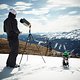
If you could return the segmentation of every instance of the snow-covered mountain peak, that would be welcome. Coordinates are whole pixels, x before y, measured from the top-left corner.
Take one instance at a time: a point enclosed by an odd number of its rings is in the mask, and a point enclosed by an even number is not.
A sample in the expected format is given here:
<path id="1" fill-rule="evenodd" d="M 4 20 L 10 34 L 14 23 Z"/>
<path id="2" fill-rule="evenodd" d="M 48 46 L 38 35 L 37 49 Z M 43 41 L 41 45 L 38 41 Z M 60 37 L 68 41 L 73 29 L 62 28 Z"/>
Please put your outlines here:
<path id="1" fill-rule="evenodd" d="M 59 39 L 63 38 L 68 39 L 76 39 L 80 40 L 80 29 L 75 29 L 77 30 L 73 30 L 69 32 L 61 32 L 49 33 L 42 35 L 43 36 L 48 37 L 46 38 L 53 39 L 51 38 L 55 39 Z"/>

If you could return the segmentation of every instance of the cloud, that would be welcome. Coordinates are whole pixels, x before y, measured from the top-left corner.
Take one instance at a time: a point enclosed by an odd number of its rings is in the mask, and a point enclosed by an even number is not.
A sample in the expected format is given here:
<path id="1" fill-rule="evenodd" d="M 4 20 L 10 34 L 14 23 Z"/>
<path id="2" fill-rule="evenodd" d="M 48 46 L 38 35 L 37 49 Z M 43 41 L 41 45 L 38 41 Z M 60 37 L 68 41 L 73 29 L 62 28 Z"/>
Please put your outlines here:
<path id="1" fill-rule="evenodd" d="M 71 16 L 73 17 L 69 16 L 63 16 L 65 17 L 60 17 L 56 20 L 50 20 L 52 21 L 47 20 L 46 23 L 43 24 L 40 20 L 36 19 L 34 19 L 30 20 L 32 26 L 31 31 L 32 33 L 39 32 L 68 32 L 75 29 L 80 29 L 80 16 L 74 16 L 76 17 Z M 19 24 L 21 26 L 20 29 L 20 31 L 21 29 L 23 33 L 24 33 L 28 32 L 28 28 L 24 26 L 23 27 Z"/>
<path id="2" fill-rule="evenodd" d="M 30 8 L 32 7 L 26 6 L 17 6 L 13 8 L 16 10 L 25 10 Z"/>
<path id="3" fill-rule="evenodd" d="M 40 8 L 38 9 L 33 9 L 30 11 L 23 11 L 24 14 L 28 14 L 39 15 L 43 15 L 48 13 L 50 11 L 48 9 Z"/>
<path id="4" fill-rule="evenodd" d="M 17 2 L 13 5 L 15 5 L 15 9 L 19 12 L 17 13 L 29 14 L 38 16 L 43 15 L 45 15 L 49 13 L 51 9 L 52 10 L 58 10 L 56 11 L 60 10 L 58 11 L 62 10 L 66 10 L 68 6 L 69 8 L 71 5 L 76 6 L 74 5 L 80 6 L 78 5 L 79 3 L 78 2 L 80 1 L 76 0 L 78 1 L 72 0 L 48 0 L 46 5 L 46 2 L 44 6 L 45 7 L 37 8 L 38 7 L 35 8 L 31 6 L 35 4 L 33 3 L 20 2 L 22 1 L 18 2 Z M 75 13 L 71 13 L 69 14 L 73 14 Z M 27 9 L 28 9 L 28 10 L 27 11 Z"/>
<path id="5" fill-rule="evenodd" d="M 21 2 L 16 2 L 15 5 L 18 6 L 31 6 L 32 4 L 31 3 Z"/>
<path id="6" fill-rule="evenodd" d="M 5 17 L 9 14 L 7 13 L 3 14 L 0 15 L 0 20 L 1 18 L 4 19 L 4 17 Z"/>
<path id="7" fill-rule="evenodd" d="M 55 20 L 47 20 L 46 18 L 46 22 L 43 24 L 44 20 L 45 21 L 44 19 L 42 23 L 42 19 L 40 22 L 40 19 L 31 19 L 29 20 L 32 26 L 32 29 L 31 29 L 33 33 L 36 32 L 64 32 L 68 31 L 66 32 L 76 29 L 80 29 L 80 16 L 79 15 L 77 16 L 78 15 L 74 16 L 64 15 L 66 16 L 60 16 Z M 23 33 L 26 32 L 26 30 L 29 30 L 25 28 L 23 32 Z M 22 28 L 24 28 L 23 26 Z M 21 28 L 21 30 L 22 30 L 22 29 Z M 27 31 L 27 32 L 28 32 L 29 31 Z"/>
<path id="8" fill-rule="evenodd" d="M 5 4 L 0 4 L 0 8 L 1 10 L 4 9 L 8 9 L 9 7 L 9 5 Z"/>
<path id="9" fill-rule="evenodd" d="M 46 17 L 45 15 L 40 15 L 43 14 L 48 13 L 48 11 L 44 12 L 46 13 L 40 12 L 42 13 L 37 12 L 37 14 L 35 10 L 33 11 L 24 11 L 25 14 L 32 14 L 39 15 L 38 18 L 32 19 L 34 18 L 29 18 L 32 26 L 32 32 L 59 32 L 70 31 L 75 29 L 79 29 L 80 27 L 80 15 L 69 15 L 72 14 L 78 13 L 76 11 L 72 11 L 70 12 L 66 15 L 61 15 L 59 16 L 55 19 L 50 19 L 52 20 L 48 19 L 47 20 L 47 16 L 50 16 L 49 13 Z M 26 32 L 26 28 L 25 28 L 20 25 L 22 27 L 19 29 L 23 30 L 23 33 Z"/>
<path id="10" fill-rule="evenodd" d="M 13 5 L 15 5 L 14 9 L 15 7 L 15 10 L 19 11 L 22 10 L 30 9 L 32 4 L 31 3 L 21 2 L 17 2 Z"/>
<path id="11" fill-rule="evenodd" d="M 39 1 L 37 0 L 31 0 L 34 1 Z"/>
<path id="12" fill-rule="evenodd" d="M 73 15 L 77 13 L 77 11 L 72 11 L 67 14 Z"/>
<path id="13" fill-rule="evenodd" d="M 45 32 L 44 29 L 44 27 L 42 23 L 37 20 L 33 19 L 35 20 L 31 20 L 32 28 L 32 32 Z"/>
<path id="14" fill-rule="evenodd" d="M 72 16 L 67 15 L 63 16 L 59 16 L 56 20 L 48 21 L 46 25 L 45 25 L 49 31 L 53 32 L 56 31 L 56 32 L 61 31 L 68 31 L 78 28 L 80 28 L 79 25 L 80 27 L 80 16 Z"/>
<path id="15" fill-rule="evenodd" d="M 56 10 L 65 10 L 66 8 L 73 7 L 80 7 L 80 0 L 47 0 L 47 3 L 45 7 L 46 8 L 49 10 L 53 10 L 51 9 Z"/>
<path id="16" fill-rule="evenodd" d="M 19 1 L 21 2 L 17 2 L 12 6 L 10 6 L 6 4 L 2 4 L 0 5 L 0 9 L 8 9 L 12 7 L 13 8 L 16 10 L 17 10 L 18 13 L 22 13 L 22 15 L 17 16 L 19 17 L 23 16 L 25 17 L 24 13 L 25 14 L 29 14 L 32 16 L 30 17 L 29 17 L 32 27 L 32 32 L 52 32 L 65 31 L 69 31 L 80 27 L 80 16 L 75 13 L 78 13 L 77 9 L 75 10 L 71 10 L 72 8 L 70 10 L 70 7 L 80 7 L 80 1 L 78 0 L 47 0 L 47 5 L 45 2 L 45 6 L 43 3 L 44 6 L 42 7 L 35 8 L 34 3 L 29 3 L 23 2 Z M 22 26 L 20 22 L 19 24 L 20 28 L 21 31 L 22 29 L 22 32 L 26 32 L 26 27 Z M 60 14 L 56 14 L 59 16 L 54 16 L 56 15 L 51 13 L 56 12 L 58 13 L 58 11 L 60 12 L 61 10 L 64 14 L 65 12 L 63 11 L 66 11 L 66 14 L 62 15 L 62 13 Z M 54 19 L 50 18 L 52 17 L 56 17 Z M 2 16 L 1 14 L 0 16 Z M 75 14 L 77 15 L 74 15 Z"/>
<path id="17" fill-rule="evenodd" d="M 30 21 L 31 25 L 31 33 L 40 32 L 44 32 L 43 25 L 38 19 L 31 19 L 27 21 Z M 20 23 L 19 24 L 19 28 L 22 33 L 28 33 L 29 32 L 29 28 Z"/>
<path id="18" fill-rule="evenodd" d="M 46 8 L 46 6 L 43 7 L 43 8 L 38 8 L 36 7 L 36 9 L 31 6 L 34 5 L 34 3 L 26 3 L 26 2 L 17 2 L 14 4 L 15 5 L 15 8 L 16 10 L 19 10 L 19 11 L 22 10 L 21 12 L 18 13 L 23 13 L 23 14 L 44 15 L 44 14 L 47 14 L 49 12 L 49 9 L 48 8 Z M 30 9 L 30 10 L 27 11 L 26 9 Z M 30 8 L 31 8 L 31 9 Z"/>
<path id="19" fill-rule="evenodd" d="M 47 3 L 49 4 L 56 5 L 54 4 L 61 6 L 59 5 L 70 6 L 80 6 L 80 0 L 48 0 Z"/>

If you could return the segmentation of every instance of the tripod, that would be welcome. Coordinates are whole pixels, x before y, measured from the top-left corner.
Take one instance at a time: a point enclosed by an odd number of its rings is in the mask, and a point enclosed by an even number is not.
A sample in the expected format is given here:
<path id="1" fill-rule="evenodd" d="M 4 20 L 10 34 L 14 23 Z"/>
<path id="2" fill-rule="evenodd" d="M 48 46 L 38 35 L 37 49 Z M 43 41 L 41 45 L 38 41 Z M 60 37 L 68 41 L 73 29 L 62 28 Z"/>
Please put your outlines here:
<path id="1" fill-rule="evenodd" d="M 31 45 L 31 41 L 34 41 L 34 39 L 31 33 L 31 26 L 29 26 L 29 33 L 28 37 L 26 41 L 26 43 L 22 54 L 19 64 L 20 66 L 23 56 L 23 55 L 25 51 L 28 47 L 27 46 L 28 44 Z M 40 53 L 40 55 L 42 54 L 41 53 L 38 46 L 36 44 L 36 47 Z M 44 62 L 45 64 L 46 62 L 43 57 L 44 56 L 42 56 L 41 55 L 42 59 Z M 27 61 L 28 59 L 28 54 L 27 56 Z"/>
<path id="2" fill-rule="evenodd" d="M 46 42 L 47 40 L 47 46 L 46 44 L 47 49 L 46 50 L 45 55 L 49 55 L 48 56 L 50 55 L 53 54 L 52 51 L 52 45 L 50 44 L 52 44 L 47 38 Z M 49 54 L 47 54 L 48 52 Z M 50 53 L 51 53 L 52 54 L 50 54 Z"/>

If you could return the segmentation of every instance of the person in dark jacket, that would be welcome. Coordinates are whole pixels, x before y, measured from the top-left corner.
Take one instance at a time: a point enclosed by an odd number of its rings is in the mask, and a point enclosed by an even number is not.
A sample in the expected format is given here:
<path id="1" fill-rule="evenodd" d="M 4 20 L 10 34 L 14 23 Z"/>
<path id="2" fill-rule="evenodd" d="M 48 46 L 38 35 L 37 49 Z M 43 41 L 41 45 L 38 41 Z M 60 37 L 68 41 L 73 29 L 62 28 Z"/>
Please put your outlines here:
<path id="1" fill-rule="evenodd" d="M 7 34 L 7 38 L 9 43 L 10 51 L 6 64 L 7 67 L 12 67 L 13 68 L 18 67 L 20 66 L 16 64 L 17 55 L 18 55 L 19 42 L 18 37 L 20 33 L 20 32 L 17 25 L 17 20 L 15 19 L 16 17 L 16 11 L 14 9 L 10 9 L 10 11 L 8 15 L 8 17 L 5 21 L 4 19 L 4 32 L 8 33 Z"/>

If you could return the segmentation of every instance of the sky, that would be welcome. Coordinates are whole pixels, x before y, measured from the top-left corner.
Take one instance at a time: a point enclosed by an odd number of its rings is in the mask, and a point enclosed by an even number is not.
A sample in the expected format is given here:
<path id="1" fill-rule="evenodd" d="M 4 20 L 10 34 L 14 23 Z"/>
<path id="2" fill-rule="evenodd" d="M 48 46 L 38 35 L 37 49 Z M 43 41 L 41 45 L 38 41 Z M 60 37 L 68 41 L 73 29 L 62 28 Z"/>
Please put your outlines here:
<path id="1" fill-rule="evenodd" d="M 0 33 L 4 33 L 3 28 L 3 23 L 6 18 L 7 18 L 9 12 L 9 8 L 10 9 L 12 8 L 16 10 L 17 14 L 16 18 L 18 22 L 18 26 L 19 30 L 23 33 L 28 33 L 29 27 L 24 25 L 21 22 L 20 24 L 20 19 L 23 18 L 24 18 L 30 22 L 31 24 L 31 32 L 34 33 L 38 33 L 53 32 L 68 32 L 72 30 L 79 29 L 80 29 L 80 0 L 0 0 Z"/>

